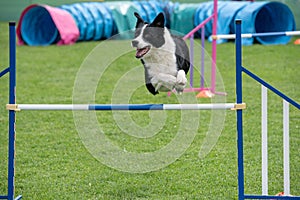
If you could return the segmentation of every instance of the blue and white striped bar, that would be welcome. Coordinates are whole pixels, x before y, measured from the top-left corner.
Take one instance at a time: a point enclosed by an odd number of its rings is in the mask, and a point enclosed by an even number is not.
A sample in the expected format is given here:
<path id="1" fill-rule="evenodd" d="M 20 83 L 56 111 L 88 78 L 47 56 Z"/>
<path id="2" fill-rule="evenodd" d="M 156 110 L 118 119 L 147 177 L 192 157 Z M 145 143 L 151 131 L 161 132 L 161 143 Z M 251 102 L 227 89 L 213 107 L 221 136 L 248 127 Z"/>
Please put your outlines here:
<path id="1" fill-rule="evenodd" d="M 239 109 L 243 109 L 247 106 L 245 104 L 227 103 L 215 103 L 211 104 L 9 104 L 6 106 L 8 110 L 13 110 L 17 111 L 24 110 L 103 110 L 101 111 L 110 110 L 225 110 L 230 109 L 234 110 Z"/>
<path id="2" fill-rule="evenodd" d="M 257 33 L 251 33 L 241 34 L 241 37 L 244 38 L 261 37 L 278 36 L 293 36 L 300 35 L 300 31 L 288 31 L 284 32 L 275 32 Z M 212 38 L 215 39 L 235 39 L 236 35 L 234 34 L 221 34 L 219 35 L 212 35 Z"/>

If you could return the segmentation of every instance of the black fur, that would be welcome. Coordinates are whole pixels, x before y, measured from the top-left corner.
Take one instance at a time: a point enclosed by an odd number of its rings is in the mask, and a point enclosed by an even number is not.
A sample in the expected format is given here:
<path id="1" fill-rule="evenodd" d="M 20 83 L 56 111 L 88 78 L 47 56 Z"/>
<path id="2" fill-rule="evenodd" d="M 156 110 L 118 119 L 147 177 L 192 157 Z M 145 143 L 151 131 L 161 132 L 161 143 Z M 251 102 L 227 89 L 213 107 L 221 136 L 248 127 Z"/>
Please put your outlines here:
<path id="1" fill-rule="evenodd" d="M 150 93 L 154 95 L 158 94 L 160 93 L 156 91 L 154 87 L 151 83 L 146 83 L 146 87 Z"/>
<path id="2" fill-rule="evenodd" d="M 158 48 L 162 46 L 165 42 L 164 35 L 163 37 L 164 29 L 162 28 L 152 27 L 151 24 L 149 26 L 148 24 L 143 33 L 143 37 L 145 40 L 146 41 L 150 43 L 155 47 Z M 154 32 L 153 29 L 156 29 Z"/>
<path id="3" fill-rule="evenodd" d="M 178 70 L 182 70 L 181 69 L 185 71 L 185 74 L 187 74 L 189 70 L 190 66 L 189 55 L 189 51 L 184 41 L 178 36 L 172 35 L 173 38 L 176 44 L 177 44 L 176 49 L 176 57 Z"/>

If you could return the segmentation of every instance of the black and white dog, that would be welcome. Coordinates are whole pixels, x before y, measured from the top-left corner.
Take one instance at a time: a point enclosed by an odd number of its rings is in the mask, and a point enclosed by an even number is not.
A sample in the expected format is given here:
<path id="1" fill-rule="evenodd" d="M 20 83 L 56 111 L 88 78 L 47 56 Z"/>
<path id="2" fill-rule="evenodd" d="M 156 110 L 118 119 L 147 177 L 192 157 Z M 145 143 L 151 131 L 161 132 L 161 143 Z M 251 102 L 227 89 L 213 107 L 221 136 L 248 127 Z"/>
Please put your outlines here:
<path id="1" fill-rule="evenodd" d="M 188 72 L 190 66 L 189 57 L 189 51 L 187 46 L 183 39 L 177 36 L 171 34 L 164 24 L 165 20 L 163 13 L 158 14 L 151 24 L 145 22 L 138 13 L 134 13 L 137 19 L 135 34 L 135 37 L 132 42 L 132 47 L 136 48 L 136 58 L 141 59 L 142 64 L 144 65 L 146 86 L 150 93 L 154 95 L 158 94 L 159 91 L 166 92 L 175 89 L 177 93 L 182 94 L 187 82 L 186 75 Z"/>

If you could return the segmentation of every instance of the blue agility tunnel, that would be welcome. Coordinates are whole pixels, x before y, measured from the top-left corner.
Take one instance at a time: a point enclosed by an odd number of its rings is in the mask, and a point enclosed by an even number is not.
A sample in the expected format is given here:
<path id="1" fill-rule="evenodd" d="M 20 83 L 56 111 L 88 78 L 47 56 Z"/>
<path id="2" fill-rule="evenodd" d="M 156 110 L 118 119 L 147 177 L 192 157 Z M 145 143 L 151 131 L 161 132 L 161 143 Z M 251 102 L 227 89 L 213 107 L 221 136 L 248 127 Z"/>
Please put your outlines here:
<path id="1" fill-rule="evenodd" d="M 133 36 L 132 30 L 135 28 L 136 22 L 136 17 L 134 16 L 134 12 L 138 12 L 141 16 L 146 22 L 150 22 L 161 12 L 165 13 L 166 19 L 166 25 L 170 24 L 169 23 L 168 12 L 171 8 L 171 4 L 154 1 L 130 1 L 126 2 L 107 2 L 105 3 L 109 8 L 111 10 L 114 21 L 116 25 L 118 36 L 113 38 L 122 39 L 131 39 Z"/>
<path id="2" fill-rule="evenodd" d="M 17 34 L 19 39 L 19 44 L 27 44 L 32 46 L 39 45 L 49 45 L 54 43 L 61 44 L 71 44 L 77 41 L 97 40 L 109 38 L 116 33 L 115 25 L 111 11 L 104 3 L 94 2 L 86 2 L 84 3 L 79 3 L 60 6 L 62 7 L 53 7 L 45 5 L 31 5 L 24 10 L 19 21 Z"/>
<path id="3" fill-rule="evenodd" d="M 174 9 L 171 15 L 171 22 L 170 26 L 171 30 L 173 30 L 184 35 L 188 33 L 195 27 L 194 23 L 194 19 L 195 11 L 199 8 L 199 4 L 196 4 L 187 3 L 183 4 L 180 4 L 174 7 Z"/>
<path id="4" fill-rule="evenodd" d="M 80 33 L 79 40 L 85 41 L 90 40 L 94 40 L 105 39 L 111 37 L 114 32 L 114 26 L 115 26 L 114 22 L 113 17 L 109 8 L 105 4 L 96 2 L 87 2 L 83 3 L 78 3 L 66 5 L 62 5 L 60 8 L 67 11 L 71 14 L 75 21 L 78 27 Z"/>
<path id="5" fill-rule="evenodd" d="M 37 6 L 32 8 L 27 12 L 26 12 L 23 18 L 21 29 L 21 33 L 23 38 L 26 42 L 27 44 L 32 46 L 39 45 L 49 45 L 53 43 L 57 42 L 58 38 L 58 29 L 57 29 L 53 20 L 47 9 L 41 6 Z M 38 26 L 38 29 L 33 28 Z"/>
<path id="6" fill-rule="evenodd" d="M 56 8 L 45 5 L 31 5 L 24 10 L 21 16 L 18 27 L 19 31 L 18 32 L 19 44 L 38 45 L 49 45 L 54 43 L 63 44 L 71 44 L 75 41 L 83 41 L 107 39 L 116 34 L 119 34 L 118 39 L 130 39 L 134 35 L 129 31 L 135 28 L 136 19 L 133 13 L 137 12 L 141 14 L 145 21 L 151 22 L 159 12 L 164 12 L 166 19 L 166 25 L 170 27 L 170 16 L 174 5 L 172 2 L 146 1 L 122 1 L 118 2 L 86 2 L 63 5 Z M 68 38 L 67 33 L 72 34 L 72 39 Z M 63 12 L 65 16 L 62 15 Z"/>
<path id="7" fill-rule="evenodd" d="M 296 26 L 293 14 L 289 8 L 285 4 L 278 2 L 256 2 L 248 5 L 237 13 L 236 18 L 243 20 L 242 29 L 244 33 L 255 33 L 276 32 L 291 31 L 295 31 Z M 265 36 L 267 37 L 243 38 L 243 44 L 252 44 L 255 40 L 260 43 L 265 45 L 276 44 L 285 44 L 289 42 L 291 37 L 289 36 Z M 232 32 L 234 32 L 234 26 L 232 23 L 231 26 Z"/>
<path id="8" fill-rule="evenodd" d="M 45 5 L 41 5 L 33 4 L 26 8 L 22 13 L 17 27 L 18 45 L 27 44 L 32 46 L 36 46 L 38 45 L 43 46 L 52 44 L 57 43 L 58 45 L 69 44 L 76 42 L 79 36 L 79 31 L 77 26 L 71 15 L 67 12 L 61 9 Z"/>
<path id="9" fill-rule="evenodd" d="M 296 26 L 293 14 L 289 8 L 285 4 L 278 2 L 242 2 L 222 1 L 218 1 L 218 15 L 217 34 L 231 34 L 235 33 L 234 27 L 234 23 L 235 19 L 239 19 L 243 20 L 242 33 L 262 33 L 271 32 L 294 31 Z M 285 44 L 289 42 L 290 38 L 289 36 L 265 36 L 263 37 L 247 38 L 243 38 L 243 44 L 248 45 L 252 45 L 255 41 L 265 45 L 274 44 Z M 206 3 L 201 3 L 195 12 L 194 19 L 194 25 L 195 27 L 207 18 L 212 15 L 213 11 L 213 2 L 204 2 Z M 208 37 L 212 34 L 212 22 L 208 22 L 205 27 L 205 36 Z M 220 40 L 219 42 L 225 42 L 228 40 Z M 200 34 L 201 29 L 198 33 Z"/>

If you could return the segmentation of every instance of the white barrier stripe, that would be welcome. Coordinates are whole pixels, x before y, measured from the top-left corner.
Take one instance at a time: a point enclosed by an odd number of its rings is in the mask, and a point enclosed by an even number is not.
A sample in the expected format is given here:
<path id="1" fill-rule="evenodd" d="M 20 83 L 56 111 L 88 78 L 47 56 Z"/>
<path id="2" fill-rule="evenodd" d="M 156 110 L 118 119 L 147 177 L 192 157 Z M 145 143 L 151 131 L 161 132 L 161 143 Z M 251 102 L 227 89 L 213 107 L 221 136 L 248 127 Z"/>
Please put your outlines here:
<path id="1" fill-rule="evenodd" d="M 262 114 L 261 119 L 261 129 L 262 133 L 261 137 L 262 149 L 262 172 L 261 170 L 262 176 L 262 195 L 268 195 L 268 122 L 267 115 L 268 117 L 267 109 L 268 111 L 267 102 L 268 101 L 267 94 L 268 90 L 265 86 L 261 85 L 261 110 Z"/>
<path id="2" fill-rule="evenodd" d="M 261 37 L 281 36 L 293 36 L 300 35 L 300 31 L 288 31 L 284 32 L 279 32 L 261 33 L 247 33 L 241 34 L 241 37 L 244 38 Z M 235 39 L 235 34 L 222 34 L 218 35 L 212 35 L 212 38 L 215 39 Z"/>
<path id="3" fill-rule="evenodd" d="M 208 110 L 225 109 L 233 109 L 235 108 L 235 104 L 233 103 L 228 103 L 224 104 L 221 103 L 217 104 L 163 104 L 164 110 L 201 110 Z"/>
<path id="4" fill-rule="evenodd" d="M 226 35 L 220 34 L 221 35 L 212 36 L 215 37 L 217 39 L 235 39 L 236 35 L 235 37 L 235 34 L 230 34 Z"/>
<path id="5" fill-rule="evenodd" d="M 293 36 L 300 35 L 300 31 L 287 31 L 286 34 L 288 36 Z"/>
<path id="6" fill-rule="evenodd" d="M 289 104 L 287 101 L 283 100 L 283 149 L 283 156 L 284 180 L 284 194 L 286 195 L 290 195 L 290 170 L 289 161 L 290 163 L 289 154 L 289 131 Z"/>
<path id="7" fill-rule="evenodd" d="M 242 34 L 242 38 L 252 38 L 253 36 L 253 34 Z"/>
<path id="8" fill-rule="evenodd" d="M 89 105 L 87 104 L 17 104 L 17 108 L 21 110 L 88 110 Z"/>
<path id="9" fill-rule="evenodd" d="M 212 36 L 214 40 L 215 39 L 235 39 L 236 35 L 235 37 L 235 34 L 219 34 L 221 35 L 216 35 Z M 241 37 L 244 38 L 251 38 L 254 36 L 251 34 L 242 34 Z"/>

